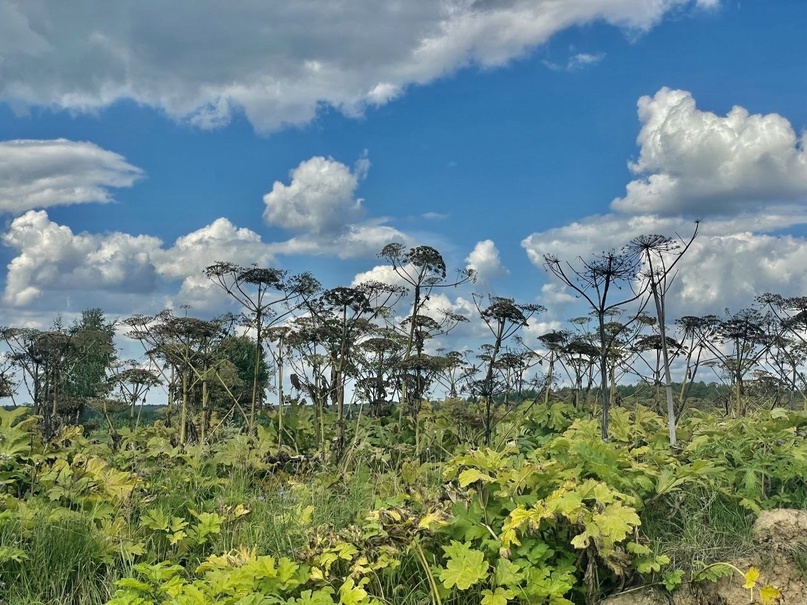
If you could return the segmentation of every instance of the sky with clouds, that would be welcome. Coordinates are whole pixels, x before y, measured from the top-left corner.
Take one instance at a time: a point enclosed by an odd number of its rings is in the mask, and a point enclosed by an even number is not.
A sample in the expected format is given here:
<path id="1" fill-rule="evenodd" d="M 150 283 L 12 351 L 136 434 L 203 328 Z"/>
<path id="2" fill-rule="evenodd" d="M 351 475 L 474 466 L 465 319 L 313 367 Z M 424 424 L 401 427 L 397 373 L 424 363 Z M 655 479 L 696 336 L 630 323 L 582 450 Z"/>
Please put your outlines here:
<path id="1" fill-rule="evenodd" d="M 801 0 L 503 0 L 311 1 L 282 3 L 257 0 L 100 1 L 0 0 L 0 264 L 2 272 L 0 325 L 45 325 L 59 312 L 67 317 L 98 305 L 114 318 L 188 304 L 200 316 L 224 310 L 228 304 L 202 271 L 217 260 L 313 272 L 327 288 L 391 275 L 377 255 L 390 242 L 437 247 L 451 268 L 472 267 L 480 274 L 475 289 L 547 306 L 533 335 L 577 314 L 574 301 L 541 267 L 544 253 L 571 259 L 622 245 L 639 234 L 689 235 L 697 218 L 702 231 L 682 265 L 670 306 L 676 313 L 696 314 L 741 308 L 762 292 L 807 295 L 807 151 L 807 68 L 804 45 L 807 4 Z M 472 314 L 471 291 L 444 291 L 433 302 Z"/>

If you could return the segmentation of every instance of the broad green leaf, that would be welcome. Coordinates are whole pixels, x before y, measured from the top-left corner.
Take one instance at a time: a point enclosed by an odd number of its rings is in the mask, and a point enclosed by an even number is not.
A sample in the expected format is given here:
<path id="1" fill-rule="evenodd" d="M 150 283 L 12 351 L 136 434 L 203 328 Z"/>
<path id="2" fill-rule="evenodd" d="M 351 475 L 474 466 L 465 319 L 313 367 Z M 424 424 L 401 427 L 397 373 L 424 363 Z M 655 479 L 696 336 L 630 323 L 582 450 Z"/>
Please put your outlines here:
<path id="1" fill-rule="evenodd" d="M 459 484 L 461 487 L 465 487 L 477 481 L 480 481 L 484 483 L 490 483 L 494 481 L 494 478 L 487 474 L 475 468 L 470 468 L 461 472 L 458 479 Z"/>
<path id="2" fill-rule="evenodd" d="M 140 525 L 149 529 L 160 531 L 167 531 L 171 521 L 167 515 L 160 509 L 151 509 L 144 514 L 140 519 Z"/>
<path id="3" fill-rule="evenodd" d="M 367 598 L 368 594 L 361 586 L 357 586 L 352 578 L 348 578 L 342 585 L 339 590 L 340 602 L 343 605 L 359 605 Z"/>
<path id="4" fill-rule="evenodd" d="M 15 547 L 3 545 L 5 546 L 0 546 L 0 564 L 10 561 L 20 563 L 24 560 L 28 559 L 28 557 L 24 550 Z"/>
<path id="5" fill-rule="evenodd" d="M 573 538 L 571 541 L 573 547 L 579 550 L 583 550 L 587 548 L 589 544 L 589 539 L 595 538 L 596 543 L 596 538 L 599 534 L 598 528 L 594 528 L 598 530 L 594 534 L 587 529 Z"/>
<path id="6" fill-rule="evenodd" d="M 637 513 L 633 508 L 624 506 L 621 502 L 616 502 L 607 506 L 602 514 L 593 514 L 593 521 L 601 528 L 601 532 L 611 545 L 622 540 L 632 532 L 635 527 L 641 525 L 641 521 Z"/>
<path id="7" fill-rule="evenodd" d="M 117 581 L 116 584 L 118 587 L 136 591 L 144 592 L 149 593 L 151 590 L 151 586 L 144 582 L 138 580 L 134 578 L 124 578 Z"/>
<path id="8" fill-rule="evenodd" d="M 652 553 L 650 547 L 632 541 L 627 543 L 626 548 L 627 551 L 633 554 L 640 555 L 646 555 Z"/>
<path id="9" fill-rule="evenodd" d="M 582 496 L 576 491 L 562 493 L 559 497 L 552 500 L 548 499 L 546 505 L 553 510 L 570 520 L 576 519 L 583 504 Z"/>
<path id="10" fill-rule="evenodd" d="M 649 557 L 640 557 L 635 563 L 637 571 L 642 574 L 647 574 L 660 571 L 662 566 L 669 564 L 670 560 L 667 555 L 660 555 L 656 557 L 651 556 Z"/>
<path id="11" fill-rule="evenodd" d="M 452 540 L 451 546 L 442 547 L 450 559 L 446 562 L 446 569 L 441 570 L 439 576 L 445 587 L 449 589 L 455 586 L 461 590 L 465 590 L 482 580 L 487 578 L 489 565 L 484 559 L 484 553 L 471 548 L 469 543 L 460 543 Z"/>
<path id="12" fill-rule="evenodd" d="M 214 513 L 201 513 L 198 515 L 197 524 L 194 529 L 197 543 L 201 544 L 206 540 L 207 536 L 219 534 L 221 526 L 224 520 L 218 513 L 212 512 Z"/>
<path id="13" fill-rule="evenodd" d="M 348 542 L 340 542 L 334 546 L 335 552 L 339 558 L 349 561 L 359 552 L 355 545 Z"/>
<path id="14" fill-rule="evenodd" d="M 288 584 L 293 580 L 295 575 L 299 568 L 299 565 L 286 557 L 283 557 L 279 559 L 277 566 L 277 577 L 279 581 L 288 587 Z"/>
<path id="15" fill-rule="evenodd" d="M 30 453 L 31 445 L 31 435 L 26 428 L 36 422 L 36 417 L 32 416 L 25 420 L 21 419 L 30 412 L 29 408 L 20 407 L 10 410 L 0 409 L 0 462 L 7 460 L 15 460 Z"/>
<path id="16" fill-rule="evenodd" d="M 521 566 L 517 563 L 504 558 L 499 558 L 496 567 L 494 579 L 496 584 L 500 586 L 517 586 L 524 580 L 524 576 L 521 572 Z"/>
<path id="17" fill-rule="evenodd" d="M 493 591 L 486 589 L 481 592 L 482 596 L 481 605 L 506 605 L 509 600 L 515 598 L 515 592 L 512 590 L 498 587 Z"/>
<path id="18" fill-rule="evenodd" d="M 418 529 L 430 529 L 432 525 L 443 526 L 447 524 L 444 513 L 438 509 L 430 512 L 422 517 L 418 523 Z"/>
<path id="19" fill-rule="evenodd" d="M 333 599 L 329 591 L 331 587 L 328 587 L 314 591 L 308 590 L 302 591 L 299 598 L 286 601 L 287 605 L 334 605 Z"/>

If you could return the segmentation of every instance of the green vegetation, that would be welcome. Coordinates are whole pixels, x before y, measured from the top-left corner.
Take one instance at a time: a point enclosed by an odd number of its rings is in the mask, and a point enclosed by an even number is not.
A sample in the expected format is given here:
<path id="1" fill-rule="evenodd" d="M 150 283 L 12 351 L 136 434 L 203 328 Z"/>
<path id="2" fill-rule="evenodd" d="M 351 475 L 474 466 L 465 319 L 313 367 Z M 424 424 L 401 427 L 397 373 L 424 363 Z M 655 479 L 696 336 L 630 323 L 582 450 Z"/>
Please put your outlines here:
<path id="1" fill-rule="evenodd" d="M 0 332 L 7 349 L 0 365 L 0 394 L 29 395 L 31 405 L 0 411 L 0 590 L 3 605 L 285 604 L 590 605 L 623 588 L 652 584 L 670 590 L 740 571 L 749 590 L 756 590 L 756 574 L 723 563 L 751 549 L 750 528 L 758 512 L 773 507 L 807 508 L 807 422 L 804 365 L 807 342 L 807 299 L 765 295 L 752 307 L 727 316 L 682 317 L 671 330 L 662 327 L 666 279 L 688 244 L 653 235 L 620 252 L 605 253 L 577 268 L 547 257 L 553 272 L 590 304 L 591 313 L 539 338 L 546 351 L 527 348 L 519 333 L 544 308 L 494 296 L 473 298 L 487 341 L 474 353 L 439 348 L 437 340 L 469 318 L 457 312 L 429 307 L 439 292 L 473 280 L 473 271 L 462 270 L 452 279 L 439 252 L 429 247 L 386 246 L 380 255 L 409 289 L 372 282 L 326 290 L 310 275 L 220 263 L 207 267 L 207 276 L 241 306 L 241 314 L 203 319 L 170 311 L 108 323 L 100 309 L 89 309 L 68 329 L 57 319 L 50 330 L 4 327 Z M 112 337 L 118 327 L 144 346 L 144 360 L 118 360 Z M 162 386 L 168 395 L 165 407 L 144 406 L 148 390 Z M 428 398 L 439 384 L 448 396 L 439 403 Z M 777 590 L 761 586 L 758 594 L 772 603 Z M 657 318 L 643 312 L 652 299 Z M 395 306 L 409 294 L 412 306 Z"/>
<path id="2" fill-rule="evenodd" d="M 120 427 L 118 443 L 105 433 L 87 439 L 80 427 L 65 426 L 50 441 L 43 441 L 42 421 L 23 408 L 0 412 L 0 580 L 7 605 L 37 604 L 334 603 L 437 603 L 503 605 L 511 603 L 583 604 L 633 585 L 655 583 L 673 590 L 688 582 L 709 581 L 729 569 L 714 565 L 750 548 L 749 531 L 756 512 L 769 507 L 807 507 L 807 413 L 777 408 L 734 420 L 711 412 L 691 412 L 678 424 L 679 449 L 670 451 L 665 417 L 639 405 L 612 408 L 609 441 L 601 440 L 599 415 L 562 403 L 523 403 L 504 416 L 501 403 L 492 406 L 499 417 L 488 448 L 483 424 L 488 405 L 458 402 L 444 405 L 423 404 L 417 419 L 350 417 L 354 436 L 340 459 L 324 457 L 310 407 L 287 409 L 283 425 L 289 428 L 281 445 L 277 412 L 262 412 L 256 434 L 244 433 L 238 423 L 229 423 L 206 443 L 180 445 L 179 431 L 160 420 L 134 430 Z M 338 446 L 339 414 L 327 409 L 323 419 L 326 442 Z M 469 443 L 466 423 L 483 427 Z"/>

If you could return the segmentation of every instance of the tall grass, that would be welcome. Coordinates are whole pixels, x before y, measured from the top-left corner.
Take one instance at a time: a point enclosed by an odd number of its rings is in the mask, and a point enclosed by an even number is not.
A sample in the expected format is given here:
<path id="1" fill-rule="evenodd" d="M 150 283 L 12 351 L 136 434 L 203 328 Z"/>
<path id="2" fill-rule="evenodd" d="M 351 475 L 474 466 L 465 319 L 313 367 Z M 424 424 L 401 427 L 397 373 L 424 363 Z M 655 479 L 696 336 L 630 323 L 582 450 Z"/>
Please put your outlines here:
<path id="1" fill-rule="evenodd" d="M 739 500 L 701 486 L 693 486 L 689 489 L 658 500 L 644 511 L 642 528 L 646 535 L 654 542 L 661 553 L 668 555 L 676 568 L 696 569 L 715 562 L 731 560 L 753 553 L 752 528 L 755 516 L 739 504 Z"/>
<path id="2" fill-rule="evenodd" d="M 63 513 L 53 519 L 40 513 L 27 528 L 16 521 L 7 522 L 0 530 L 0 546 L 14 546 L 25 551 L 25 557 L 21 562 L 7 561 L 0 565 L 0 578 L 7 605 L 95 605 L 105 602 L 110 596 L 109 589 L 117 575 L 111 565 L 112 559 L 102 538 L 89 520 L 76 513 Z"/>

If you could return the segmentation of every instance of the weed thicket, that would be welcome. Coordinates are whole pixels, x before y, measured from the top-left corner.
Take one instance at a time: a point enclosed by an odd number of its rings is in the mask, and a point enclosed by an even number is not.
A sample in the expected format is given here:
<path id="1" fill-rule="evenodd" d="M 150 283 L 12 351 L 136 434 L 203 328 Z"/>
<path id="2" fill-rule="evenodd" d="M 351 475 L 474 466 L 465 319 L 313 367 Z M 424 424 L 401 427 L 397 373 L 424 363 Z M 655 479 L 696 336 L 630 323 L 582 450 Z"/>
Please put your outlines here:
<path id="1" fill-rule="evenodd" d="M 626 586 L 659 581 L 671 588 L 694 577 L 706 566 L 751 551 L 750 528 L 758 511 L 773 507 L 803 507 L 807 500 L 807 445 L 803 444 L 807 415 L 778 409 L 739 420 L 702 413 L 692 414 L 680 424 L 681 449 L 670 452 L 663 418 L 640 406 L 613 410 L 610 442 L 600 440 L 597 418 L 562 403 L 529 405 L 501 415 L 491 448 L 479 449 L 473 441 L 473 420 L 458 421 L 450 411 L 423 406 L 417 451 L 411 421 L 382 423 L 363 418 L 347 451 L 336 461 L 299 424 L 299 443 L 280 445 L 271 420 L 250 437 L 234 427 L 214 443 L 175 447 L 176 430 L 156 423 L 124 435 L 119 448 L 69 427 L 48 445 L 41 442 L 36 425 L 19 412 L 2 412 L 0 468 L 0 581 L 6 605 L 145 605 L 149 603 L 432 604 L 584 603 Z M 794 550 L 795 561 L 807 561 L 803 552 Z"/>

